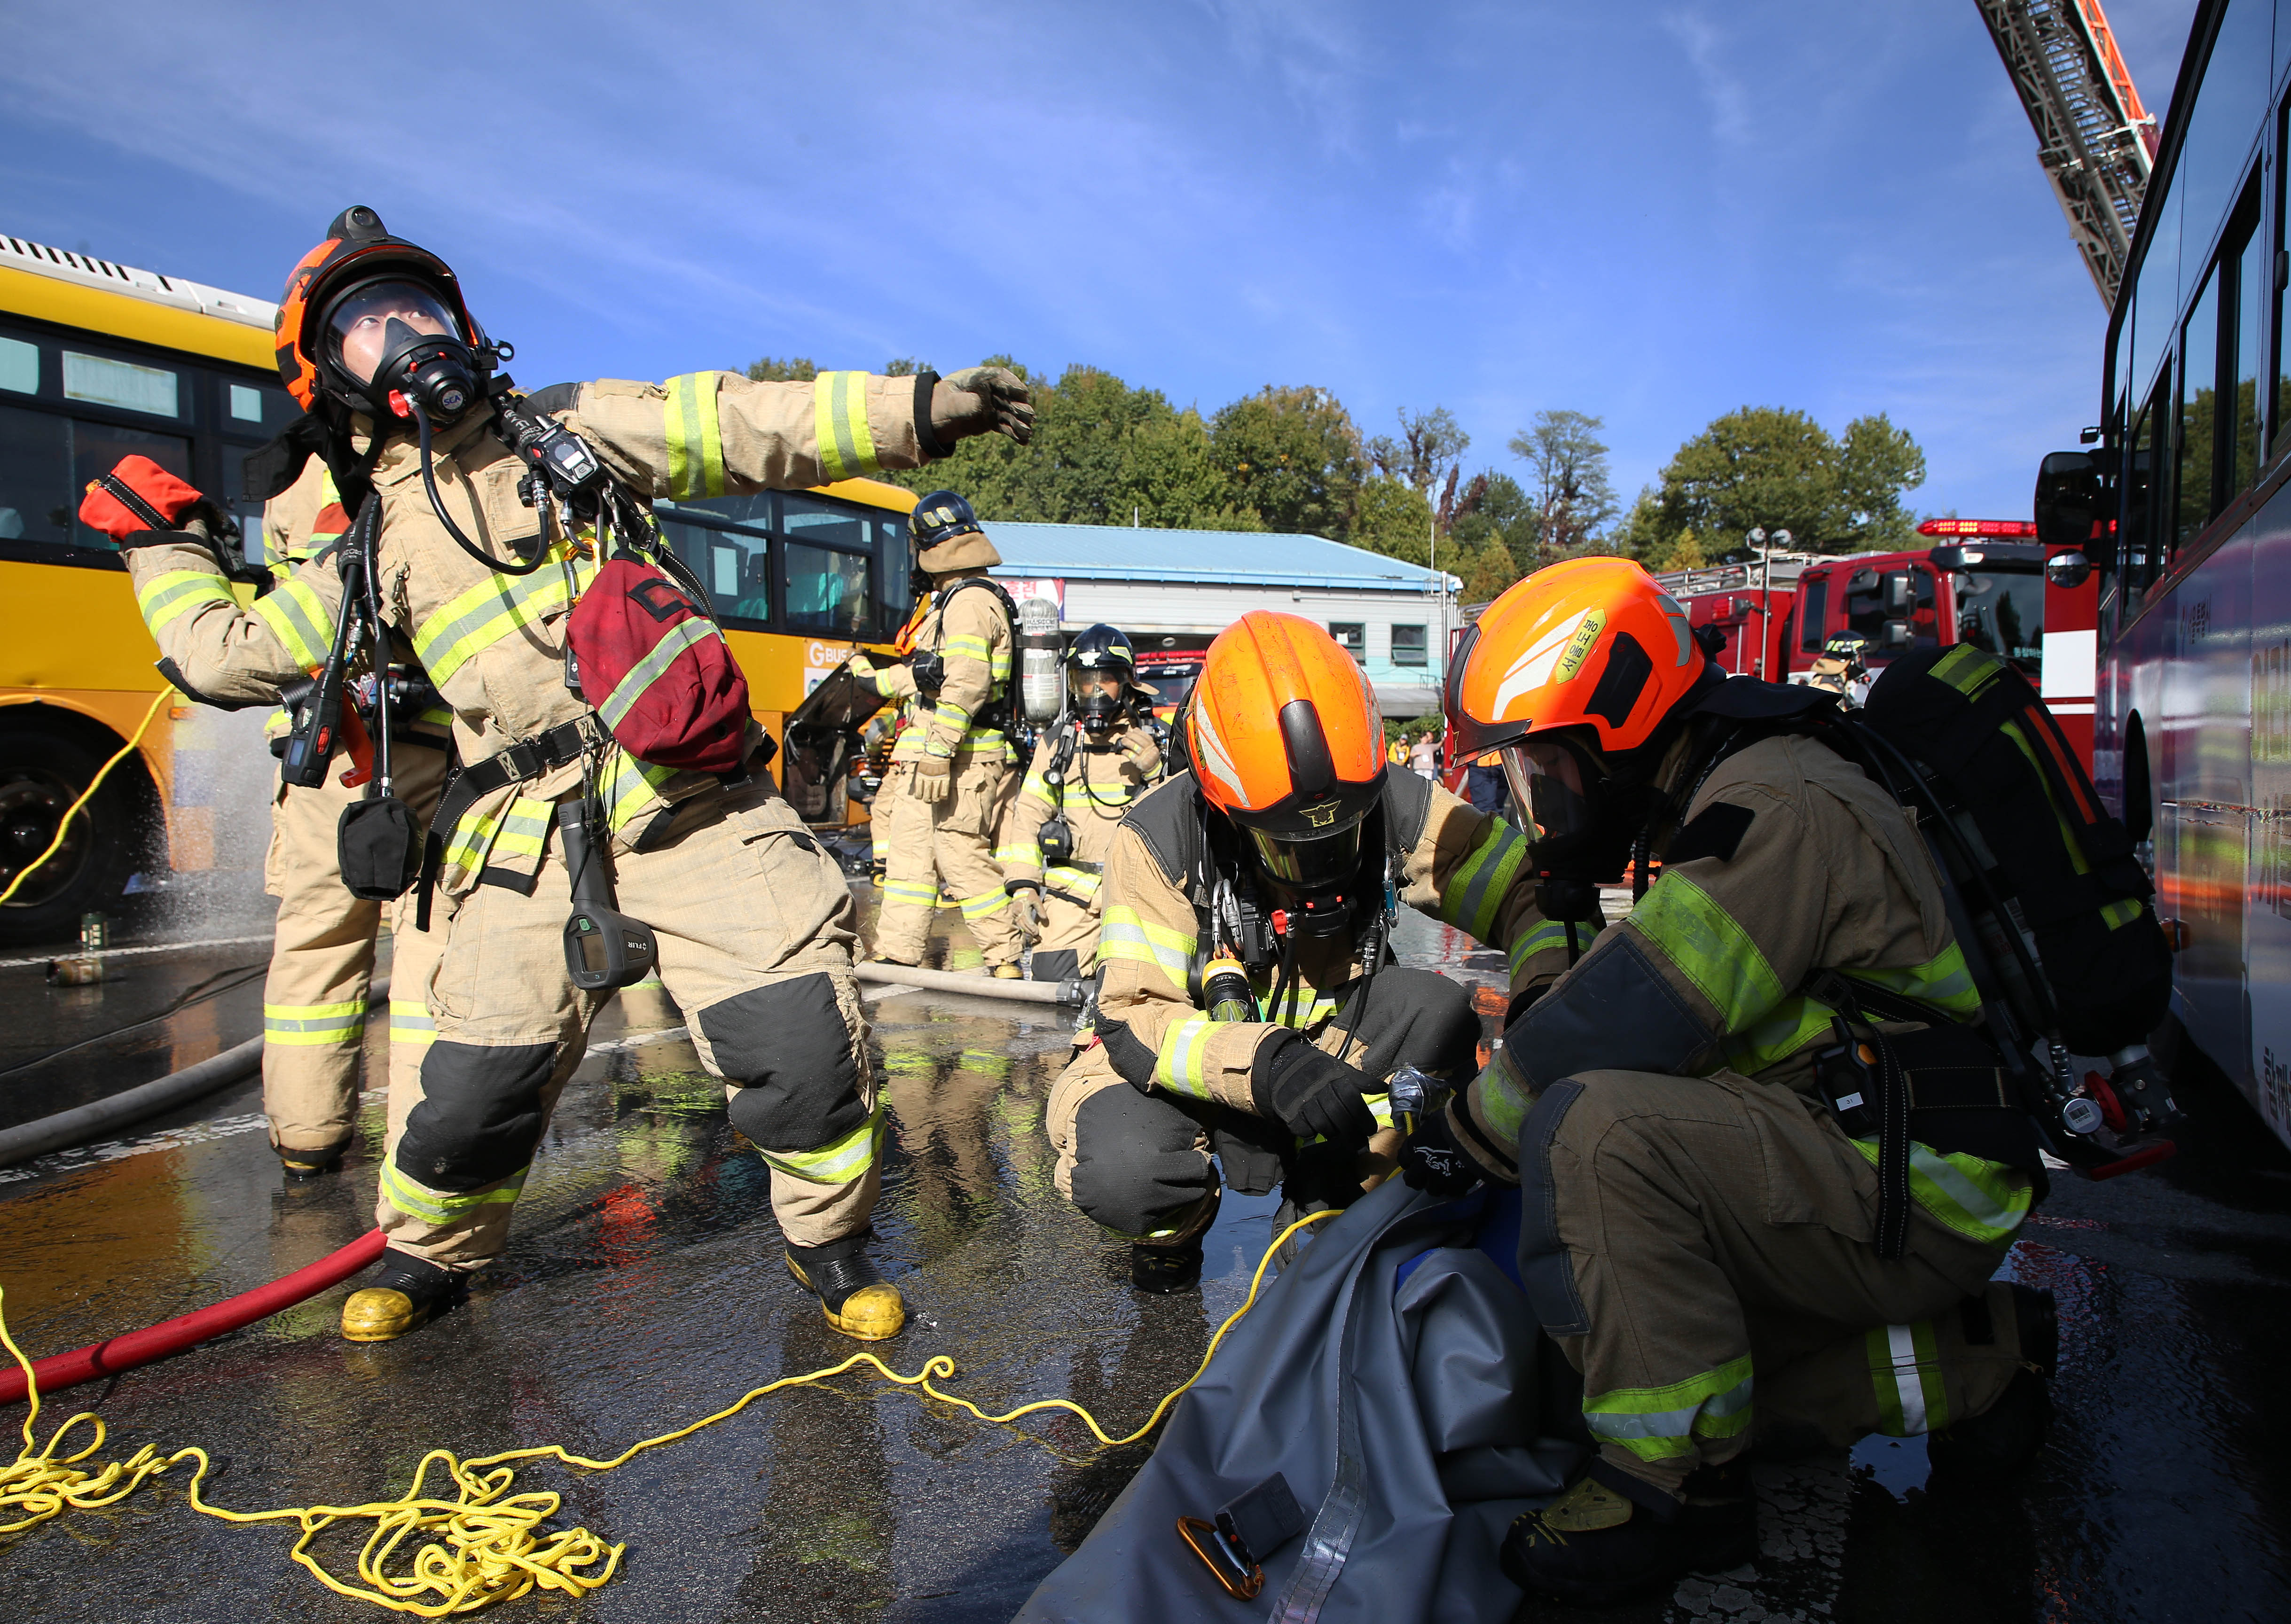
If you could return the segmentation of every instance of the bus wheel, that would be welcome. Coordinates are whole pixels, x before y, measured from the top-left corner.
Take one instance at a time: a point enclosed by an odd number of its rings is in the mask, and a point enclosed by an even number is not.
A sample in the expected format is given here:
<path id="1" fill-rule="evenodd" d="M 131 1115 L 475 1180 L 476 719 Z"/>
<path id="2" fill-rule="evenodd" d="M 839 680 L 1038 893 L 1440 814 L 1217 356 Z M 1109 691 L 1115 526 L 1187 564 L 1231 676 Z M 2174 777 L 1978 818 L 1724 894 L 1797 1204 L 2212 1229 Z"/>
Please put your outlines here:
<path id="1" fill-rule="evenodd" d="M 67 943 L 75 935 L 81 914 L 113 905 L 122 894 L 141 844 L 133 779 L 124 762 L 74 818 L 53 857 L 30 872 L 0 911 L 0 944 Z M 87 787 L 105 758 L 72 733 L 36 724 L 0 731 L 0 891 L 13 884 L 54 840 L 64 812 Z"/>

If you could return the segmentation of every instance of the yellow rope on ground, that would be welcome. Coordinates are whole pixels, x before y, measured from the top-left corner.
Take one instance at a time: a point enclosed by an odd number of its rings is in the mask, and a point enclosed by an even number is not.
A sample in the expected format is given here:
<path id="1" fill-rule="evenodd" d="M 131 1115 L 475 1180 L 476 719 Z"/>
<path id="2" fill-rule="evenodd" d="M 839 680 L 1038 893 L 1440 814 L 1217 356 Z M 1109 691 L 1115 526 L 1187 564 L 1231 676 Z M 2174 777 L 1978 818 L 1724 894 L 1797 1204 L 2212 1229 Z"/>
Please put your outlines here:
<path id="1" fill-rule="evenodd" d="M 0 1340 L 25 1372 L 31 1404 L 17 1462 L 0 1471 L 0 1515 L 23 1509 L 23 1520 L 0 1524 L 0 1534 L 29 1528 L 69 1508 L 85 1509 L 113 1504 L 179 1461 L 196 1460 L 187 1498 L 198 1513 L 236 1524 L 294 1520 L 302 1531 L 289 1555 L 334 1593 L 426 1619 L 468 1613 L 542 1589 L 579 1596 L 599 1588 L 616 1572 L 626 1544 L 607 1544 L 584 1528 L 544 1532 L 542 1526 L 562 1505 L 561 1494 L 546 1491 L 507 1495 L 515 1476 L 508 1462 L 546 1458 L 595 1471 L 612 1470 L 647 1451 L 677 1441 L 737 1415 L 760 1397 L 789 1387 L 816 1383 L 860 1367 L 998 1426 L 1035 1412 L 1062 1409 L 1080 1418 L 1103 1446 L 1114 1447 L 1143 1439 L 1206 1371 L 1224 1337 L 1255 1304 L 1272 1259 L 1290 1236 L 1337 1212 L 1311 1213 L 1281 1231 L 1257 1268 L 1245 1300 L 1218 1328 L 1193 1376 L 1162 1399 L 1137 1430 L 1116 1438 L 1084 1407 L 1063 1397 L 1034 1401 L 998 1416 L 934 1385 L 957 1371 L 951 1356 L 933 1355 L 914 1375 L 901 1375 L 872 1352 L 858 1352 L 837 1364 L 757 1387 L 726 1408 L 679 1429 L 640 1441 L 607 1460 L 575 1455 L 555 1444 L 509 1451 L 464 1461 L 442 1448 L 426 1453 L 398 1498 L 352 1506 L 317 1506 L 241 1513 L 209 1504 L 200 1491 L 212 1465 L 205 1450 L 192 1445 L 163 1458 L 148 1445 L 128 1460 L 90 1474 L 74 1467 L 102 1446 L 105 1424 L 91 1412 L 77 1413 L 58 1428 L 43 1452 L 33 1452 L 39 1398 L 30 1364 L 9 1335 L 0 1313 Z M 309 1550 L 316 1537 L 338 1524 L 360 1519 L 375 1524 L 355 1564 L 358 1585 L 336 1578 Z M 95 1437 L 85 1448 L 58 1461 L 53 1454 L 63 1436 L 82 1421 L 93 1423 Z M 451 1500 L 422 1493 L 431 1466 L 439 1466 L 458 1493 Z M 403 1575 L 387 1571 L 403 1544 L 413 1536 L 426 1536 Z"/>
<path id="2" fill-rule="evenodd" d="M 156 693 L 141 723 L 125 744 L 100 768 L 88 785 L 59 821 L 57 834 L 47 848 L 0 892 L 0 905 L 4 905 L 26 879 L 60 848 L 73 820 L 99 788 L 112 768 L 135 749 L 164 701 L 170 698 L 173 691 L 165 687 Z"/>

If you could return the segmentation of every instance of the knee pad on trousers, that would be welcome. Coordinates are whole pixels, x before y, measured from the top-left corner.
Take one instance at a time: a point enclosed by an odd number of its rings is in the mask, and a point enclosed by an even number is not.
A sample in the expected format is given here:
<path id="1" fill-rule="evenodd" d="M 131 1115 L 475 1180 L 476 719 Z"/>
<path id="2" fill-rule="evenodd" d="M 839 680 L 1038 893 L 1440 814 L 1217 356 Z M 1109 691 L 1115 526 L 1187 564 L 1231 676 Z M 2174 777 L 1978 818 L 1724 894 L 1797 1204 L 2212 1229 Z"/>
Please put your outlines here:
<path id="1" fill-rule="evenodd" d="M 1215 1169 L 1196 1146 L 1200 1130 L 1193 1119 L 1163 1100 L 1153 1099 L 1125 1084 L 1104 1088 L 1083 1102 L 1077 1112 L 1073 1134 L 1075 1159 L 1070 1183 L 1075 1205 L 1099 1225 L 1126 1236 L 1142 1236 L 1166 1227 L 1199 1202 L 1216 1181 Z"/>
<path id="2" fill-rule="evenodd" d="M 1079 951 L 1072 948 L 1038 950 L 1032 953 L 1030 979 L 1039 982 L 1058 982 L 1077 978 L 1079 972 Z"/>
<path id="3" fill-rule="evenodd" d="M 1364 1071 L 1380 1079 L 1403 1065 L 1413 1065 L 1430 1075 L 1454 1077 L 1468 1076 L 1475 1068 L 1481 1028 L 1468 992 L 1459 984 L 1427 970 L 1391 965 L 1376 973 L 1355 1027 L 1348 1020 L 1349 998 L 1337 1017 L 1339 1027 L 1358 1033 L 1352 1060 Z"/>
<path id="4" fill-rule="evenodd" d="M 470 1191 L 507 1176 L 528 1163 L 543 1129 L 543 1093 L 551 1076 L 557 1050 L 553 1044 L 492 1047 L 441 1039 L 432 1044 L 422 1063 L 422 1100 L 413 1108 L 394 1155 L 397 1167 L 430 1189 Z"/>
<path id="5" fill-rule="evenodd" d="M 725 1080 L 736 1089 L 728 1106 L 729 1120 L 759 1148 L 772 1152 L 816 1149 L 856 1130 L 867 1115 L 860 1098 L 852 1036 L 829 974 L 815 972 L 741 994 L 701 1009 L 696 1020 Z"/>

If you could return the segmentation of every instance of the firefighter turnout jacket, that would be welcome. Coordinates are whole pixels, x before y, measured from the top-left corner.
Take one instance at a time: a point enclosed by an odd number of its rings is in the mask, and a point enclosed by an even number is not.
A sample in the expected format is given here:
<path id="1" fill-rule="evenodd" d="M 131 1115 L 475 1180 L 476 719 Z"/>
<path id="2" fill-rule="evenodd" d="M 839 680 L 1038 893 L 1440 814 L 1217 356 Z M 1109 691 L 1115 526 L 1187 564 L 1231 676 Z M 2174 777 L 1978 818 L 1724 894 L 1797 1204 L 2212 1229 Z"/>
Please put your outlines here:
<path id="1" fill-rule="evenodd" d="M 1069 720 L 1039 740 L 1032 763 L 1004 823 L 995 858 L 1009 881 L 1046 886 L 1049 903 L 1095 916 L 1105 869 L 1118 828 L 1131 805 L 1158 781 L 1163 766 L 1161 748 L 1150 730 L 1135 724 L 1097 740 Z M 1071 851 L 1064 860 L 1048 863 L 1040 841 L 1043 826 L 1056 818 L 1069 830 Z M 1058 911 L 1045 908 L 1054 922 L 1040 948 L 1087 947 L 1058 939 Z"/>
<path id="2" fill-rule="evenodd" d="M 908 762 L 927 755 L 966 763 L 982 755 L 1004 762 L 1010 758 L 1003 716 L 1012 665 L 1014 635 L 1010 614 L 999 590 L 988 585 L 983 572 L 961 576 L 936 587 L 901 638 L 901 645 L 921 656 L 936 656 L 944 672 L 936 693 L 926 693 L 918 684 L 912 660 L 880 668 L 874 676 L 879 692 L 904 706 L 893 761 Z"/>

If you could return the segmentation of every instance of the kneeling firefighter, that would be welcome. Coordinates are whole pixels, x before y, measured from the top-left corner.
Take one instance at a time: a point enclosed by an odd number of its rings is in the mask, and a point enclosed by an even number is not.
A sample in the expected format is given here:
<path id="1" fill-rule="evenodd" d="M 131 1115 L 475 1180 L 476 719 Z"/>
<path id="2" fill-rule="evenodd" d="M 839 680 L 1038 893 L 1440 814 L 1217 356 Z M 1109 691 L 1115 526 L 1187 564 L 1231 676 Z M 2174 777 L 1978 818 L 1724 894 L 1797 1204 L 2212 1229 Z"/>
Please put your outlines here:
<path id="1" fill-rule="evenodd" d="M 383 1171 L 378 1219 L 390 1241 L 379 1276 L 344 1304 L 344 1335 L 370 1341 L 404 1334 L 447 1305 L 468 1274 L 498 1253 L 531 1156 L 601 999 L 657 966 L 706 1066 L 727 1082 L 732 1119 L 764 1155 L 790 1266 L 840 1332 L 867 1339 L 894 1334 L 904 1310 L 861 1251 L 877 1190 L 880 1120 L 851 964 L 854 908 L 840 873 L 761 772 L 770 752 L 699 586 L 658 540 L 647 500 L 808 486 L 943 455 L 959 437 L 995 429 L 1028 439 L 1033 412 L 1016 378 L 985 369 L 945 380 L 834 372 L 808 383 L 755 383 L 725 372 L 515 392 L 445 263 L 352 208 L 293 271 L 277 321 L 279 367 L 307 416 L 288 430 L 262 494 L 283 488 L 311 452 L 326 461 L 353 524 L 346 545 L 242 611 L 196 533 L 137 538 L 127 556 L 140 595 L 165 588 L 183 607 L 159 629 L 163 648 L 203 692 L 271 700 L 328 648 L 330 673 L 359 638 L 403 634 L 453 712 L 460 767 L 431 827 L 426 863 L 451 932 L 428 992 L 436 1027 L 416 1104 Z M 384 764 L 342 845 L 404 890 L 421 849 Z"/>
<path id="2" fill-rule="evenodd" d="M 1420 776 L 1388 771 L 1377 700 L 1360 668 L 1322 628 L 1291 615 L 1250 612 L 1212 643 L 1183 721 L 1193 765 L 1141 799 L 1114 832 L 1101 888 L 1099 1005 L 1094 1036 L 1053 1085 L 1048 1113 L 1059 1188 L 1095 1221 L 1132 1240 L 1131 1282 L 1145 1291 L 1178 1292 L 1195 1283 L 1221 1189 L 1214 1149 L 1236 1190 L 1264 1195 L 1279 1183 L 1297 1210 L 1347 1204 L 1379 1168 L 1360 1153 L 1396 1149 L 1387 1081 L 1408 1066 L 1435 1079 L 1467 1075 L 1475 1061 L 1479 1021 L 1461 985 L 1392 963 L 1390 939 L 1399 900 L 1510 954 L 1514 988 L 1525 988 L 1564 970 L 1565 944 L 1536 914 L 1524 837 Z"/>
<path id="3" fill-rule="evenodd" d="M 986 573 L 1001 558 L 963 497 L 944 489 L 923 497 L 910 517 L 917 609 L 897 640 L 898 661 L 871 669 L 880 692 L 904 704 L 890 766 L 873 805 L 886 868 L 874 954 L 882 962 L 912 966 L 920 963 L 943 884 L 954 898 L 993 976 L 1018 980 L 1024 940 L 993 855 L 994 830 L 1004 810 L 1012 753 L 1008 739 L 1016 604 Z"/>
<path id="4" fill-rule="evenodd" d="M 2040 1438 L 2053 1339 L 2050 1297 L 1991 1279 L 2043 1182 L 2036 1117 L 2012 1077 L 2028 1066 L 2002 1047 L 1953 921 L 1958 895 L 1895 796 L 1826 739 L 1849 729 L 1827 695 L 1724 675 L 1696 644 L 1682 610 L 1634 563 L 1588 558 L 1546 568 L 1491 604 L 1459 650 L 1446 697 L 1462 751 L 1499 750 L 1515 796 L 1539 827 L 1531 862 L 1555 916 L 1636 861 L 1637 903 L 1509 1026 L 1496 1059 L 1444 1114 L 1427 1119 L 1402 1154 L 1409 1181 L 1446 1194 L 1483 1180 L 1525 1190 L 1521 1267 L 1537 1317 L 1583 1376 L 1585 1419 L 1599 1452 L 1573 1489 L 1510 1531 L 1505 1569 L 1527 1589 L 1593 1601 L 1755 1555 L 1754 1505 L 1742 1452 L 1752 1441 L 1754 1370 L 1759 1441 L 1841 1445 L 1871 1431 L 1933 1432 L 1935 1464 L 2010 1463 Z"/>
<path id="5" fill-rule="evenodd" d="M 1089 973 L 1097 946 L 1101 881 L 1114 833 L 1134 800 L 1159 781 L 1163 771 L 1161 746 L 1139 717 L 1150 717 L 1150 693 L 1136 685 L 1134 656 L 1127 637 L 1115 627 L 1097 623 L 1080 634 L 1065 657 L 1068 684 L 1068 714 L 1038 740 L 1032 764 L 1009 813 L 996 858 L 1006 876 L 1005 886 L 1022 915 L 1021 929 L 1033 939 L 1030 972 L 1035 980 L 1063 981 Z"/>

